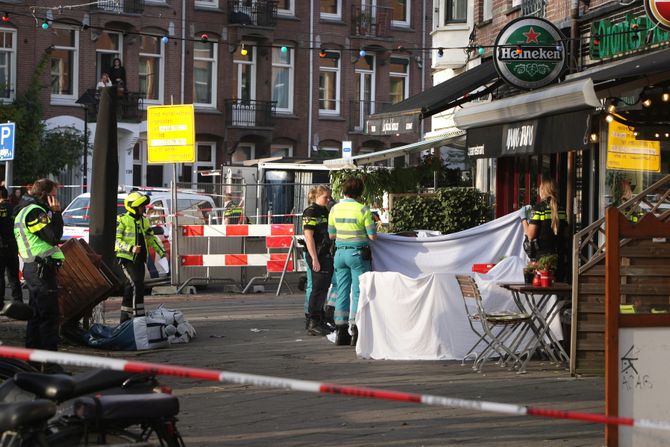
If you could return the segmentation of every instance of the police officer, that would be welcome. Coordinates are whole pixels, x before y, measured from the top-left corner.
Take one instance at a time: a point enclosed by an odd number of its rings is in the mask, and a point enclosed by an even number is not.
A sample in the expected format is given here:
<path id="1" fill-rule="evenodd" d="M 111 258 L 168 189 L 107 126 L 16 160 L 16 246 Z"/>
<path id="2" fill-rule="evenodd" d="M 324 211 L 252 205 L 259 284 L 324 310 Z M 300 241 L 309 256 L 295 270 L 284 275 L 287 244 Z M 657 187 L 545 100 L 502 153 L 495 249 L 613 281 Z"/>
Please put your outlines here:
<path id="1" fill-rule="evenodd" d="M 13 232 L 14 225 L 13 214 L 13 207 L 8 199 L 9 195 L 7 190 L 4 186 L 0 186 L 0 307 L 4 306 L 5 282 L 5 274 L 6 272 L 12 295 L 13 301 L 22 301 L 22 294 L 19 275 L 18 247 Z"/>
<path id="2" fill-rule="evenodd" d="M 58 350 L 59 315 L 57 271 L 65 259 L 58 245 L 63 234 L 63 223 L 60 204 L 56 196 L 58 184 L 48 179 L 40 179 L 33 184 L 28 194 L 24 195 L 15 210 L 14 232 L 19 254 L 24 262 L 23 275 L 30 294 L 30 305 L 33 310 L 33 317 L 27 322 L 26 339 L 26 347 L 50 350 Z"/>
<path id="3" fill-rule="evenodd" d="M 117 259 L 127 279 L 124 289 L 120 319 L 121 323 L 134 317 L 145 315 L 144 300 L 144 285 L 145 263 L 148 258 L 148 248 L 152 247 L 161 258 L 165 253 L 161 242 L 153 233 L 148 220 L 144 215 L 146 206 L 149 202 L 149 197 L 133 190 L 124 200 L 124 205 L 127 212 L 117 217 L 117 225 L 115 249 Z"/>
<path id="4" fill-rule="evenodd" d="M 558 191 L 556 183 L 553 179 L 543 179 L 539 188 L 541 202 L 533 206 L 528 219 L 526 207 L 520 209 L 520 216 L 522 220 L 525 234 L 529 241 L 536 241 L 537 250 L 536 259 L 548 255 L 556 254 L 558 258 L 556 277 L 559 282 L 567 280 L 570 253 L 569 246 L 569 234 L 566 210 L 558 202 Z"/>
<path id="5" fill-rule="evenodd" d="M 241 224 L 243 219 L 243 210 L 241 206 L 236 202 L 232 198 L 232 194 L 226 193 L 224 196 L 224 223 L 227 225 L 234 225 Z"/>
<path id="6" fill-rule="evenodd" d="M 307 250 L 306 259 L 308 270 L 308 276 L 311 280 L 308 299 L 306 304 L 307 332 L 311 335 L 327 335 L 330 331 L 326 325 L 324 307 L 333 272 L 333 259 L 331 249 L 332 243 L 328 234 L 328 216 L 329 212 L 327 206 L 331 198 L 331 191 L 327 186 L 319 185 L 312 188 L 309 193 L 309 199 L 310 204 L 303 212 L 303 225 L 305 244 Z"/>
<path id="7" fill-rule="evenodd" d="M 336 240 L 336 251 L 334 262 L 337 290 L 337 297 L 334 318 L 336 326 L 336 345 L 356 344 L 358 332 L 354 323 L 358 305 L 359 291 L 359 276 L 371 269 L 371 254 L 368 240 L 376 240 L 376 227 L 369 208 L 358 201 L 364 190 L 363 181 L 357 177 L 349 177 L 343 184 L 343 193 L 345 198 L 332 207 L 329 215 L 328 226 L 329 237 Z M 353 338 L 349 335 L 348 326 L 351 322 Z M 350 303 L 352 312 L 350 314 Z"/>

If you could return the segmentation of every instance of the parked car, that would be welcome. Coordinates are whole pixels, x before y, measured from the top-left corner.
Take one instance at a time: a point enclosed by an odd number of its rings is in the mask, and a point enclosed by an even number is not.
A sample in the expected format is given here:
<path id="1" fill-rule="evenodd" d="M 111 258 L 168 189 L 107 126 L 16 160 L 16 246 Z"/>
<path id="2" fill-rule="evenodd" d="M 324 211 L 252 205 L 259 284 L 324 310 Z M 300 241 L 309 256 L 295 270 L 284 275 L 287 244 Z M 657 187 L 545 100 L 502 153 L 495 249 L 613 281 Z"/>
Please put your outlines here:
<path id="1" fill-rule="evenodd" d="M 188 192 L 179 192 L 177 203 L 180 224 L 219 223 L 219 218 L 214 201 L 211 196 Z M 173 212 L 171 191 L 139 191 L 151 198 L 146 210 L 146 215 L 155 233 L 163 243 L 168 258 L 170 251 L 171 227 L 168 223 L 170 216 Z M 62 240 L 66 241 L 72 238 L 81 238 L 88 242 L 90 219 L 89 211 L 90 207 L 90 192 L 78 195 L 63 211 L 64 229 Z M 169 272 L 162 268 L 153 250 L 150 250 L 149 262 L 147 263 L 148 277 L 155 278 L 167 275 Z M 117 215 L 125 213 L 124 201 L 128 193 L 119 193 L 117 197 Z"/>

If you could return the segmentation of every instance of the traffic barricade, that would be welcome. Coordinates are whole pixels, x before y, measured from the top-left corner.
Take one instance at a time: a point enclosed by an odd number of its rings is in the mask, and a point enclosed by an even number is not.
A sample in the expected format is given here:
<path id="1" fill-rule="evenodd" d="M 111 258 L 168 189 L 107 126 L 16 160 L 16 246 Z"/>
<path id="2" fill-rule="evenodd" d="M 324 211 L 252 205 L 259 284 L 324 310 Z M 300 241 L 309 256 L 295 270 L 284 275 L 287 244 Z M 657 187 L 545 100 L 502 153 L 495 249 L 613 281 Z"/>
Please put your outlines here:
<path id="1" fill-rule="evenodd" d="M 263 270 L 263 275 L 251 276 L 243 290 L 243 294 L 247 292 L 254 282 L 261 280 L 266 281 L 273 278 L 272 274 L 281 274 L 277 291 L 282 286 L 284 273 L 293 271 L 295 263 L 294 248 L 294 224 L 244 224 L 242 225 L 187 225 L 181 226 L 181 236 L 187 239 L 202 239 L 235 238 L 241 240 L 242 253 L 216 253 L 208 249 L 206 252 L 182 254 L 178 255 L 181 268 L 216 268 L 223 269 L 259 267 Z M 253 242 L 263 239 L 263 246 L 255 248 Z M 260 248 L 264 252 L 254 252 Z"/>

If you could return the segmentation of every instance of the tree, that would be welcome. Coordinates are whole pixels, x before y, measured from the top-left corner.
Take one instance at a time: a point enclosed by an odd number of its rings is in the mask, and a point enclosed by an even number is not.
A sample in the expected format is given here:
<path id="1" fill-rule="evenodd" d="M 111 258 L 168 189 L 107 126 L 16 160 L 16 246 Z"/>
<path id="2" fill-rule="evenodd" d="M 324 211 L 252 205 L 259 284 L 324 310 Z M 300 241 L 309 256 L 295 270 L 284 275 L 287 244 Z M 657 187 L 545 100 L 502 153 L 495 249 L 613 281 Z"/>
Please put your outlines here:
<path id="1" fill-rule="evenodd" d="M 0 104 L 0 122 L 10 121 L 16 123 L 14 171 L 14 184 L 30 184 L 36 179 L 57 174 L 68 166 L 75 167 L 79 165 L 82 154 L 82 133 L 73 128 L 61 129 L 46 131 L 42 118 L 43 112 L 40 96 L 41 91 L 47 86 L 40 81 L 51 55 L 47 52 L 42 56 L 35 69 L 28 87 L 24 92 L 20 92 L 13 103 Z"/>

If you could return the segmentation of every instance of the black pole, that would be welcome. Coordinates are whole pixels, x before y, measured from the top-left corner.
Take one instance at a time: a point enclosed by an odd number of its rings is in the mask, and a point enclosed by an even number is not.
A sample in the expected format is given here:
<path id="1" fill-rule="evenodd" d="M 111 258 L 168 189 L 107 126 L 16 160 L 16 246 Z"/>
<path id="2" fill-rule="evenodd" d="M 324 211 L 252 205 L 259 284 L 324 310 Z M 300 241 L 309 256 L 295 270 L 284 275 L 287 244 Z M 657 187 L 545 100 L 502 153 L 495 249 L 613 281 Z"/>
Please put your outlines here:
<path id="1" fill-rule="evenodd" d="M 85 112 L 84 123 L 84 147 L 83 170 L 83 190 L 82 188 L 83 193 L 87 193 L 87 187 L 88 183 L 87 178 L 87 169 L 88 165 L 87 160 L 88 156 L 88 152 L 87 148 L 88 144 L 88 107 L 87 105 L 83 107 Z"/>

